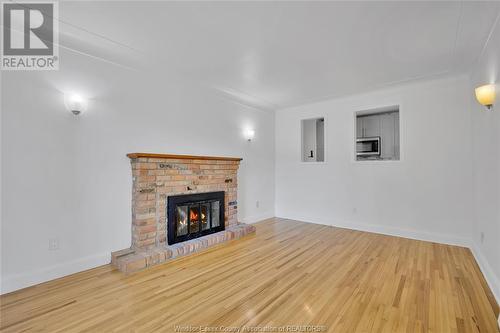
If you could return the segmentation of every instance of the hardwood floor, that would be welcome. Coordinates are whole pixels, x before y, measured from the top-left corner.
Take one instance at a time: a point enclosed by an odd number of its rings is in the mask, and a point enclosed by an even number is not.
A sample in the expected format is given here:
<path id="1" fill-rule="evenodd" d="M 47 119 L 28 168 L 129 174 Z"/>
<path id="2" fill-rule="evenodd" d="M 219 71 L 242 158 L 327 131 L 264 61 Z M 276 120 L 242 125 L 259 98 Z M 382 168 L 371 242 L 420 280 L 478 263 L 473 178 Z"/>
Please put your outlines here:
<path id="1" fill-rule="evenodd" d="M 498 310 L 469 249 L 281 219 L 272 219 L 257 224 L 257 234 L 201 253 L 158 266 L 145 271 L 126 276 L 107 265 L 16 292 L 1 297 L 1 332 L 175 332 L 175 326 L 241 326 L 322 325 L 330 332 L 498 332 L 495 314 Z"/>

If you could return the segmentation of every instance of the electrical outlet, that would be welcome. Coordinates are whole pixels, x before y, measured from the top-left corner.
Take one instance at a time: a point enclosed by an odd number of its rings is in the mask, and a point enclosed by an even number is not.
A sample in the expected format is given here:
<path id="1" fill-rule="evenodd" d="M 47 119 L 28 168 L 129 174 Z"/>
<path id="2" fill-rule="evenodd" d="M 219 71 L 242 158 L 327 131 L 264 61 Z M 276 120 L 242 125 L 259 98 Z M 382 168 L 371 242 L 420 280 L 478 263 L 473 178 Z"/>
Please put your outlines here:
<path id="1" fill-rule="evenodd" d="M 51 251 L 59 250 L 59 239 L 57 238 L 52 238 L 50 239 L 49 240 L 48 249 Z"/>
<path id="2" fill-rule="evenodd" d="M 260 206 L 260 202 L 258 201 L 256 201 L 256 208 L 259 208 Z"/>
<path id="3" fill-rule="evenodd" d="M 482 245 L 484 242 L 485 237 L 484 232 L 481 232 L 480 235 L 480 241 Z"/>

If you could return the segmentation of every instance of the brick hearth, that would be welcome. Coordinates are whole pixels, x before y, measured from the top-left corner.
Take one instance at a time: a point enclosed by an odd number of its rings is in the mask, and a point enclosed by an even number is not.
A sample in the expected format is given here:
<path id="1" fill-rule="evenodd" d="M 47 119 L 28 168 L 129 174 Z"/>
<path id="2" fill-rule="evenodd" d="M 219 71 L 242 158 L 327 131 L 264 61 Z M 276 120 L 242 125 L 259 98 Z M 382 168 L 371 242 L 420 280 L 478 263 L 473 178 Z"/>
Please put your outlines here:
<path id="1" fill-rule="evenodd" d="M 131 248 L 112 253 L 112 264 L 122 271 L 127 273 L 132 272 L 210 247 L 227 241 L 236 239 L 255 232 L 255 227 L 237 222 L 237 172 L 241 158 L 235 158 L 138 153 L 126 155 L 131 159 L 133 181 L 132 204 L 132 243 Z M 166 204 L 168 196 L 209 192 L 225 191 L 225 231 L 216 233 L 170 246 L 166 244 Z"/>

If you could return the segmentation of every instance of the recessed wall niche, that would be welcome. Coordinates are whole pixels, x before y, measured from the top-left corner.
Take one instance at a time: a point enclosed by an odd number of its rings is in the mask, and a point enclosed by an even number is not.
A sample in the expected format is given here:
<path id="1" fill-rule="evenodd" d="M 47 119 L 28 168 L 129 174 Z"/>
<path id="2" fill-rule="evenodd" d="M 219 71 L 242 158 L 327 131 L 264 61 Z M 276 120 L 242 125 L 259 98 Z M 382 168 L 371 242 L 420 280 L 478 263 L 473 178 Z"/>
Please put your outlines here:
<path id="1" fill-rule="evenodd" d="M 356 112 L 356 126 L 355 149 L 356 161 L 371 160 L 400 160 L 400 135 L 399 112 L 399 105 L 371 110 Z"/>
<path id="2" fill-rule="evenodd" d="M 319 118 L 305 119 L 301 120 L 301 162 L 325 162 L 325 120 L 323 116 Z"/>

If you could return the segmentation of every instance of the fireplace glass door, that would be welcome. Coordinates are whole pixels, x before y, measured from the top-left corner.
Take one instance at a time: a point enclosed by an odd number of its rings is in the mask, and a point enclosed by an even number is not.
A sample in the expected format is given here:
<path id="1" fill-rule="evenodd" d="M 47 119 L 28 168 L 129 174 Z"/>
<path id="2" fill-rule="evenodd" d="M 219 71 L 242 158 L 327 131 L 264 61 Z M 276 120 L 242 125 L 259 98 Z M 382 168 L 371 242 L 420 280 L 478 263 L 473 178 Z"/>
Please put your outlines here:
<path id="1" fill-rule="evenodd" d="M 191 205 L 189 209 L 189 225 L 190 233 L 196 233 L 199 231 L 200 217 L 200 209 L 198 205 Z"/>
<path id="2" fill-rule="evenodd" d="M 167 204 L 167 234 L 168 244 L 173 244 L 195 238 L 212 233 L 224 230 L 224 192 L 211 192 L 198 194 L 173 196 L 168 197 Z"/>
<path id="3" fill-rule="evenodd" d="M 201 229 L 202 231 L 207 230 L 209 230 L 211 226 L 210 225 L 210 211 L 209 206 L 210 208 L 210 203 L 204 203 L 200 205 L 200 215 Z"/>
<path id="4" fill-rule="evenodd" d="M 211 203 L 211 217 L 212 215 L 211 223 L 213 227 L 219 227 L 220 224 L 219 220 L 220 212 L 220 203 L 219 201 L 215 201 Z"/>
<path id="5" fill-rule="evenodd" d="M 177 206 L 176 209 L 176 233 L 179 235 L 187 235 L 188 233 L 188 215 L 187 210 L 188 212 L 188 206 L 183 205 L 185 206 Z"/>

